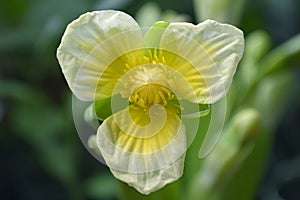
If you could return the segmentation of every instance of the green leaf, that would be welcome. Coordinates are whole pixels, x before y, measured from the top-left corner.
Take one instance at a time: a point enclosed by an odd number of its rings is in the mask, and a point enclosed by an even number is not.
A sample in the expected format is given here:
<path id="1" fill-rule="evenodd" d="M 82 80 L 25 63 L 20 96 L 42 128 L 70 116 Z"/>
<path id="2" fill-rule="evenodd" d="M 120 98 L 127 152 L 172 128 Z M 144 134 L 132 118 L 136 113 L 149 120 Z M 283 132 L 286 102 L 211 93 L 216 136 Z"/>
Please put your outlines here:
<path id="1" fill-rule="evenodd" d="M 240 76 L 238 80 L 239 82 L 245 86 L 244 90 L 246 89 L 256 81 L 257 77 L 257 75 L 261 69 L 260 69 L 258 64 L 262 57 L 266 55 L 267 51 L 270 49 L 271 45 L 271 41 L 270 37 L 266 32 L 262 31 L 258 30 L 260 31 L 255 31 L 248 35 L 246 39 L 246 43 L 245 52 L 241 63 L 238 69 L 239 71 Z"/>
<path id="2" fill-rule="evenodd" d="M 286 105 L 287 105 L 292 93 L 291 89 L 293 86 L 295 78 L 295 75 L 292 70 L 288 70 L 280 73 L 273 74 L 267 77 L 262 81 L 261 81 L 259 85 L 255 91 L 252 95 L 252 103 L 264 116 L 261 121 L 267 126 L 274 127 L 282 112 Z"/>
<path id="3" fill-rule="evenodd" d="M 247 44 L 245 47 L 245 51 L 242 62 L 248 61 L 257 62 L 268 52 L 271 46 L 271 39 L 269 34 L 262 30 L 256 30 L 247 35 L 245 44 L 246 43 Z"/>
<path id="4" fill-rule="evenodd" d="M 261 67 L 258 63 L 260 62 L 262 58 L 266 55 L 269 50 L 271 46 L 271 41 L 270 37 L 265 31 L 258 30 L 249 34 L 246 38 L 246 43 L 244 55 L 242 60 L 237 70 L 237 73 L 234 78 L 231 88 L 227 97 L 227 110 L 228 114 L 236 107 L 240 104 L 247 99 L 248 94 L 252 88 L 257 82 L 258 78 L 258 74 L 260 73 Z"/>
<path id="5" fill-rule="evenodd" d="M 264 59 L 259 63 L 261 67 L 261 70 L 260 77 L 263 77 L 279 70 L 288 66 L 289 66 L 287 62 L 291 60 L 293 58 L 298 60 L 299 62 L 300 48 L 300 34 L 298 34 L 270 52 L 270 53 L 266 55 Z"/>
<path id="6" fill-rule="evenodd" d="M 260 116 L 257 110 L 253 109 L 244 109 L 234 116 L 228 126 L 221 138 L 208 157 L 203 159 L 201 167 L 191 180 L 190 191 L 190 199 L 221 199 L 222 193 L 231 179 L 235 175 L 236 171 L 253 150 L 255 139 L 260 129 L 259 120 Z"/>
<path id="7" fill-rule="evenodd" d="M 272 147 L 272 135 L 270 130 L 261 130 L 258 134 L 258 138 L 256 139 L 253 151 L 236 171 L 234 176 L 231 180 L 227 185 L 222 195 L 222 199 L 227 200 L 236 199 L 251 200 L 255 199 L 256 194 L 260 183 L 267 163 L 270 156 L 270 151 Z"/>

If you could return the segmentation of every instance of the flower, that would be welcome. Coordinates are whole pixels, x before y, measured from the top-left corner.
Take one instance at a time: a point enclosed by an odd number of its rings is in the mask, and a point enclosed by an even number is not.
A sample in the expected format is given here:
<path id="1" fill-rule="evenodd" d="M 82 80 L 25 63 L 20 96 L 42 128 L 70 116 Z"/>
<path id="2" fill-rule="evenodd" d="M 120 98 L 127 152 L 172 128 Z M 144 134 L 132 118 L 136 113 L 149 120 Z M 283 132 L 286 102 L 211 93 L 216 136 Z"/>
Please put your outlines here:
<path id="1" fill-rule="evenodd" d="M 75 96 L 84 101 L 105 102 L 109 99 L 109 105 L 112 111 L 111 115 L 97 116 L 104 121 L 98 128 L 96 137 L 98 150 L 114 176 L 132 186 L 142 193 L 147 194 L 157 190 L 181 177 L 183 172 L 185 153 L 188 146 L 189 128 L 184 124 L 182 119 L 190 114 L 188 113 L 192 106 L 193 113 L 200 113 L 198 104 L 212 104 L 224 97 L 229 88 L 238 63 L 242 56 L 244 47 L 243 33 L 233 26 L 209 20 L 199 24 L 158 22 L 144 34 L 145 30 L 140 28 L 133 18 L 123 12 L 110 10 L 85 13 L 67 26 L 57 53 L 58 60 L 68 84 Z M 96 106 L 95 113 L 102 113 Z"/>

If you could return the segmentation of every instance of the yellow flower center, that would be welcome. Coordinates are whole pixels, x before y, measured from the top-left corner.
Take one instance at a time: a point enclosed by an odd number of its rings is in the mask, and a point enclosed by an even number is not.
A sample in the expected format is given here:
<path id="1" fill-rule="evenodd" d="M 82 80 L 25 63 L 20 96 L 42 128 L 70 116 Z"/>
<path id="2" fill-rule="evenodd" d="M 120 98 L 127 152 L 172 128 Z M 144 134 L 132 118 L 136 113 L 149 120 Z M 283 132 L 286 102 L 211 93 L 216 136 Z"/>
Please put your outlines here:
<path id="1" fill-rule="evenodd" d="M 175 99 L 175 95 L 171 92 L 171 90 L 159 84 L 151 83 L 149 83 L 135 90 L 131 96 L 130 95 L 129 101 L 138 105 L 144 108 L 148 108 L 155 104 L 159 104 L 165 106 L 167 105 L 169 100 L 174 99 Z"/>
<path id="2" fill-rule="evenodd" d="M 171 89 L 174 84 L 176 78 L 171 71 L 167 66 L 165 59 L 161 51 L 154 49 L 156 50 L 151 51 L 149 50 L 146 55 L 137 58 L 136 61 L 130 64 L 127 63 L 125 64 L 127 69 L 126 75 L 122 78 L 121 82 L 123 83 L 121 93 L 123 96 L 128 98 L 130 103 L 136 106 L 138 106 L 147 110 L 153 105 L 158 104 L 165 106 L 167 106 L 169 100 L 176 99 L 174 94 Z"/>
<path id="3" fill-rule="evenodd" d="M 122 98 L 127 99 L 131 103 L 144 108 L 149 108 L 150 105 L 159 104 L 165 106 L 168 102 L 176 97 L 176 99 L 187 99 L 193 102 L 197 102 L 197 97 L 200 93 L 207 92 L 202 88 L 207 88 L 205 82 L 202 78 L 198 70 L 189 62 L 180 56 L 161 49 L 139 49 L 122 55 L 113 61 L 104 71 L 101 75 L 96 92 L 98 98 L 107 98 L 116 94 L 120 94 Z"/>

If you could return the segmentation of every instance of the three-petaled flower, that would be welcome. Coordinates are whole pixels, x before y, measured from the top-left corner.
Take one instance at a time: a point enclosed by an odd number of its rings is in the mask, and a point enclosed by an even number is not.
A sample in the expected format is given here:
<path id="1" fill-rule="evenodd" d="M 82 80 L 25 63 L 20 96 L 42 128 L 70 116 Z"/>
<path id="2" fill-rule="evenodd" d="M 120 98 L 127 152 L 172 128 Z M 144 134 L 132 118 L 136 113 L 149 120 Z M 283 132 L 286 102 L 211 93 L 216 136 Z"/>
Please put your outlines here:
<path id="1" fill-rule="evenodd" d="M 224 97 L 229 88 L 238 63 L 242 56 L 244 47 L 243 33 L 238 29 L 230 25 L 222 24 L 212 20 L 208 20 L 196 25 L 188 23 L 171 23 L 161 22 L 156 24 L 145 33 L 129 15 L 119 11 L 108 10 L 86 13 L 68 25 L 57 52 L 58 59 L 65 77 L 71 90 L 80 100 L 97 102 L 106 99 L 111 98 L 110 106 L 113 114 L 107 117 L 99 127 L 97 131 L 97 146 L 101 154 L 114 176 L 134 187 L 142 193 L 148 194 L 181 177 L 183 171 L 185 154 L 187 146 L 187 129 L 182 119 L 185 114 L 185 101 L 194 104 L 212 104 Z M 102 111 L 96 110 L 96 114 Z"/>

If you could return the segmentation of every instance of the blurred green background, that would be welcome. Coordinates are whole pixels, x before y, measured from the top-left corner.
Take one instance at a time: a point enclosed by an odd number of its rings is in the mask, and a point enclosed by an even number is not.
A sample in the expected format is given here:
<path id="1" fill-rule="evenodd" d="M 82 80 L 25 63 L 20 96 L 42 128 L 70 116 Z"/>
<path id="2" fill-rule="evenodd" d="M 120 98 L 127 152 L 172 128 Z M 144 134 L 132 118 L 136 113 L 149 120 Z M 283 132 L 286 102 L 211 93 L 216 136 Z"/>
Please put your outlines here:
<path id="1" fill-rule="evenodd" d="M 17 0 L 6 1 L 1 0 L 0 5 L 0 180 L 0 199 L 16 199 L 20 200 L 51 199 L 94 199 L 108 200 L 126 198 L 122 197 L 122 184 L 112 176 L 107 167 L 92 157 L 81 143 L 74 126 L 72 115 L 72 96 L 56 59 L 56 50 L 67 24 L 85 12 L 93 10 L 114 9 L 125 11 L 136 18 L 141 26 L 149 26 L 155 21 L 161 20 L 199 22 L 203 19 L 212 17 L 235 25 L 243 30 L 247 39 L 245 56 L 235 80 L 250 85 L 244 99 L 235 100 L 233 93 L 238 93 L 239 84 L 233 85 L 229 98 L 229 106 L 242 108 L 251 106 L 260 111 L 264 132 L 270 132 L 266 142 L 256 144 L 269 145 L 258 167 L 260 172 L 252 175 L 258 177 L 254 184 L 254 195 L 250 195 L 248 199 L 300 199 L 300 72 L 300 0 L 246 0 L 242 1 L 226 0 L 202 1 L 158 0 L 154 1 L 136 0 Z M 249 181 L 242 176 L 251 177 L 256 161 L 247 158 L 242 165 L 242 170 L 233 177 L 227 189 L 234 192 L 235 184 Z M 253 81 L 252 65 L 256 64 L 264 69 L 256 68 L 256 72 L 262 70 L 261 76 Z M 225 193 L 221 199 L 239 199 L 237 196 Z M 197 174 L 190 167 L 186 176 Z M 228 109 L 235 113 L 235 109 Z"/>

